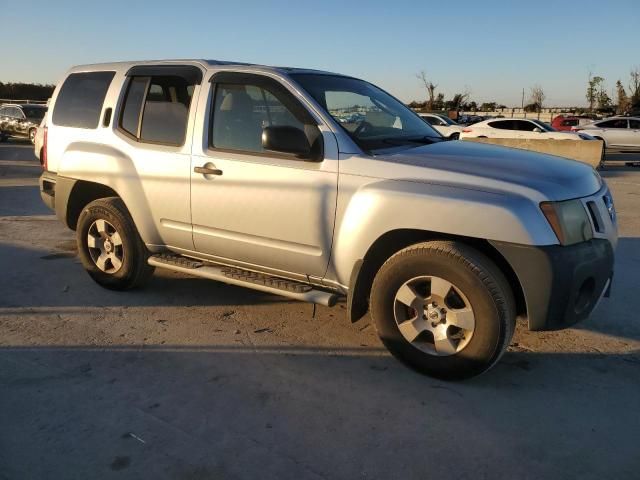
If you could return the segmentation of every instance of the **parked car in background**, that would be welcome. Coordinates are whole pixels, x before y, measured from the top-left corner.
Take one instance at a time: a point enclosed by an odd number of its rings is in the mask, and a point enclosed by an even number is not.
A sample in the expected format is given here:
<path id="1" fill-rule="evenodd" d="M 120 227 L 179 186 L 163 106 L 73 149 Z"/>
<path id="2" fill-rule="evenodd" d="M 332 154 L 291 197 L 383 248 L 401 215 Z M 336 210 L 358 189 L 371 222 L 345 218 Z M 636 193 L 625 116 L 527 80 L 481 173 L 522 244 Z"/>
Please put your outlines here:
<path id="1" fill-rule="evenodd" d="M 453 140 L 459 139 L 463 127 L 459 125 L 453 120 L 444 115 L 428 113 L 421 113 L 418 115 L 428 123 L 444 137 Z"/>
<path id="2" fill-rule="evenodd" d="M 37 129 L 34 141 L 34 151 L 35 155 L 40 161 L 40 163 L 44 165 L 43 150 L 46 147 L 45 142 L 45 138 L 47 126 L 47 116 L 45 115 Z"/>
<path id="3" fill-rule="evenodd" d="M 5 104 L 0 107 L 0 142 L 9 137 L 14 137 L 27 138 L 34 144 L 35 138 L 38 127 L 45 115 L 47 110 L 46 105 L 34 104 Z"/>
<path id="4" fill-rule="evenodd" d="M 587 133 L 595 138 L 604 141 L 605 148 L 623 150 L 636 150 L 640 149 L 640 117 L 612 117 L 591 123 L 578 127 L 574 127 L 573 131 Z"/>
<path id="5" fill-rule="evenodd" d="M 582 116 L 568 116 L 558 115 L 552 121 L 551 125 L 555 130 L 560 131 L 572 131 L 572 128 L 585 125 L 593 122 L 595 120 L 593 118 Z"/>
<path id="6" fill-rule="evenodd" d="M 477 115 L 461 115 L 457 121 L 458 125 L 462 126 L 466 126 L 474 124 L 482 121 L 486 119 L 487 118 Z"/>
<path id="7" fill-rule="evenodd" d="M 465 127 L 462 131 L 461 138 L 506 138 L 539 139 L 574 140 L 593 140 L 593 138 L 586 134 L 581 134 L 574 132 L 559 132 L 543 122 L 533 119 L 490 119 Z"/>

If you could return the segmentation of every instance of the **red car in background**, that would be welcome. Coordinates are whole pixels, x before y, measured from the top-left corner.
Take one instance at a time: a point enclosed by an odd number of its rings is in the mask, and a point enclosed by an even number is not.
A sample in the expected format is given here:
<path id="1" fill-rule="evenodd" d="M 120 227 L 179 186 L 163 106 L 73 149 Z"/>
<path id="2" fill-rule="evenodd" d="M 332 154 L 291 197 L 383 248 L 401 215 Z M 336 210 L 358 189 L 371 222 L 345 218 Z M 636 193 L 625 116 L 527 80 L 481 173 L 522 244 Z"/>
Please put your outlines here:
<path id="1" fill-rule="evenodd" d="M 559 131 L 571 131 L 573 126 L 574 127 L 580 126 L 592 122 L 596 119 L 586 116 L 569 116 L 557 115 L 552 121 L 552 127 Z"/>

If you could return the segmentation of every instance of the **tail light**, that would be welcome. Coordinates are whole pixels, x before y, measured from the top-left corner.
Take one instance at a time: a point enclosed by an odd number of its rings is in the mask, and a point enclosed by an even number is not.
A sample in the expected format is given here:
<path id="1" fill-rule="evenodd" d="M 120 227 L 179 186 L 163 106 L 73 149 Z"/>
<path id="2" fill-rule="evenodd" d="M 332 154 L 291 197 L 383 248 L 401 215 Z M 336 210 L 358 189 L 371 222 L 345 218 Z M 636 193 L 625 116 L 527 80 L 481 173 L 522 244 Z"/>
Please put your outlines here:
<path id="1" fill-rule="evenodd" d="M 462 132 L 465 133 L 469 133 L 473 131 L 472 129 L 468 128 L 463 128 Z"/>
<path id="2" fill-rule="evenodd" d="M 48 170 L 47 150 L 48 142 L 48 128 L 46 125 L 43 129 L 43 142 L 40 154 L 40 161 L 45 171 Z"/>

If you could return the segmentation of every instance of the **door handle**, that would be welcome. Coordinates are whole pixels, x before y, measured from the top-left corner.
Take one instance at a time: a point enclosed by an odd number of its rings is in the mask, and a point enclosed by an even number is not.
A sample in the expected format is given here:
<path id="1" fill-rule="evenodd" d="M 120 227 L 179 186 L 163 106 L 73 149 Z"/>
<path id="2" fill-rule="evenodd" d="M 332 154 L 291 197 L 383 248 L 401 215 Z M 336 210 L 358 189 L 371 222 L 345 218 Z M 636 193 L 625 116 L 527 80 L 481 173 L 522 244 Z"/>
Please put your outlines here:
<path id="1" fill-rule="evenodd" d="M 223 174 L 222 170 L 214 168 L 206 167 L 195 167 L 193 172 L 205 175 L 216 175 L 220 176 Z"/>

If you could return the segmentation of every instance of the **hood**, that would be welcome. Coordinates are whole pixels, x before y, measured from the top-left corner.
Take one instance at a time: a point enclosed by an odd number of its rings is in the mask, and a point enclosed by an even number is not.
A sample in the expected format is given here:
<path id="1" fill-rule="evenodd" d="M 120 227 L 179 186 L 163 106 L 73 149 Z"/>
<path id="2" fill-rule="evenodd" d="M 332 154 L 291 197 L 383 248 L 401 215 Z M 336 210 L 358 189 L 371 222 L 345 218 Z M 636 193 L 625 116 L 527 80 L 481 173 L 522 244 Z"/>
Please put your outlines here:
<path id="1" fill-rule="evenodd" d="M 514 193 L 530 197 L 534 196 L 538 201 L 551 200 L 563 200 L 588 196 L 598 191 L 602 184 L 600 177 L 589 165 L 561 157 L 523 150 L 464 141 L 446 141 L 390 153 L 375 156 L 377 166 L 372 173 L 382 178 L 399 180 L 420 181 L 498 193 Z"/>

